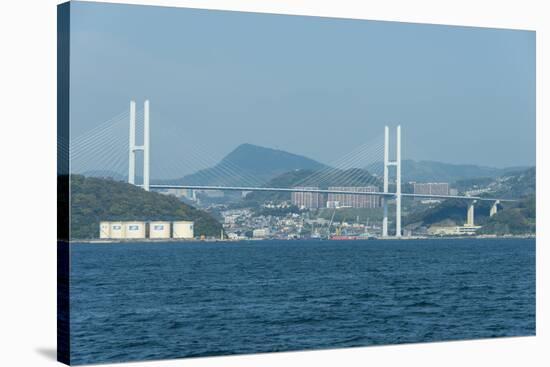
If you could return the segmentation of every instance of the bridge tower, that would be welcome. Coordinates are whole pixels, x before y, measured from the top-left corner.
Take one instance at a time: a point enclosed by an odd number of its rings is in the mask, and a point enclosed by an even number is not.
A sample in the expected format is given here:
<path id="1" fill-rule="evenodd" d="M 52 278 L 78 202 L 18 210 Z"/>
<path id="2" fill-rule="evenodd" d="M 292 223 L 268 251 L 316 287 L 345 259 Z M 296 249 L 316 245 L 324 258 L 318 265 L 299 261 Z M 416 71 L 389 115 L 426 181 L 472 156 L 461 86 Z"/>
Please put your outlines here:
<path id="1" fill-rule="evenodd" d="M 384 169 L 383 192 L 388 194 L 388 179 L 389 171 L 388 166 L 389 168 L 389 130 L 388 126 L 385 126 L 384 143 Z M 388 199 L 385 195 L 383 198 L 382 196 L 383 210 L 382 234 L 383 238 L 388 236 Z"/>
<path id="2" fill-rule="evenodd" d="M 139 151 L 143 151 L 143 188 L 147 191 L 149 191 L 150 185 L 150 171 L 149 167 L 150 153 L 150 139 L 149 116 L 149 102 L 147 99 L 144 103 L 144 132 L 143 145 L 136 145 L 136 106 L 135 101 L 131 100 L 130 105 L 129 147 L 129 161 L 128 182 L 131 184 L 135 184 L 135 173 L 136 153 Z"/>
<path id="3" fill-rule="evenodd" d="M 384 193 L 389 193 L 389 166 L 396 166 L 396 177 L 395 181 L 396 187 L 395 195 L 396 209 L 396 232 L 395 237 L 401 237 L 401 197 L 402 199 L 401 190 L 401 128 L 399 124 L 396 129 L 396 161 L 389 161 L 389 127 L 385 125 L 384 144 L 384 176 L 383 189 Z M 383 238 L 388 236 L 388 197 L 383 197 L 383 211 L 382 234 Z"/>

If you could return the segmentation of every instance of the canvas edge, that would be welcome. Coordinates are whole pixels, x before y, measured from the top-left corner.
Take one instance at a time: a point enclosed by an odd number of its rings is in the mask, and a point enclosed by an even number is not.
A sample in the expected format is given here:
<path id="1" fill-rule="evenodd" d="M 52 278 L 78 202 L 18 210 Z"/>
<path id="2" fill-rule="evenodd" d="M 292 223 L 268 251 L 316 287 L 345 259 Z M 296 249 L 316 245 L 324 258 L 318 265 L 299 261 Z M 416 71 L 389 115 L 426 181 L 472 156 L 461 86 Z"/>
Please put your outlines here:
<path id="1" fill-rule="evenodd" d="M 62 363 L 70 365 L 70 250 L 70 203 L 69 160 L 69 149 L 70 107 L 69 103 L 70 83 L 70 1 L 57 5 L 57 360 Z"/>

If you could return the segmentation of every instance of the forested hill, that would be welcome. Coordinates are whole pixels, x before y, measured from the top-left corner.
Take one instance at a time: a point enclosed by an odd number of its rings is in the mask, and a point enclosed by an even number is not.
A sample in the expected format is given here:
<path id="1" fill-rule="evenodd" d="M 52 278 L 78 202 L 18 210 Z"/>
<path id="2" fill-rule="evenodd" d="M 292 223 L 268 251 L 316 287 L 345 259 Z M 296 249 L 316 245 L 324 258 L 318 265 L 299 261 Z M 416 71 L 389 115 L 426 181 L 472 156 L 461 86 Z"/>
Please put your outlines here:
<path id="1" fill-rule="evenodd" d="M 483 226 L 479 233 L 488 234 L 517 234 L 536 233 L 536 168 L 530 168 L 514 174 L 510 174 L 485 182 L 485 180 L 477 182 L 484 182 L 486 186 L 492 189 L 488 192 L 480 195 L 488 197 L 509 198 L 517 199 L 517 201 L 502 203 L 497 214 L 489 218 L 489 213 L 492 203 L 488 201 L 481 201 L 475 204 L 475 223 Z M 467 203 L 462 200 L 446 200 L 439 204 L 419 212 L 413 212 L 404 217 L 404 225 L 416 226 L 422 225 L 427 227 L 444 223 L 458 225 L 462 225 L 466 219 Z"/>
<path id="2" fill-rule="evenodd" d="M 481 178 L 489 178 L 494 179 L 498 177 L 524 170 L 528 167 L 520 167 L 498 168 L 473 165 L 474 164 L 453 164 L 434 161 L 426 161 L 402 160 L 402 173 L 404 182 L 410 181 L 423 182 L 448 182 L 453 183 L 460 180 L 476 179 Z M 366 168 L 374 172 L 381 172 L 383 168 L 383 162 L 377 162 Z"/>
<path id="3" fill-rule="evenodd" d="M 223 226 L 207 213 L 185 204 L 174 197 L 146 191 L 133 185 L 113 180 L 72 175 L 71 180 L 71 239 L 84 239 L 97 238 L 99 233 L 99 222 L 103 220 L 191 220 L 195 222 L 195 235 L 218 236 Z"/>

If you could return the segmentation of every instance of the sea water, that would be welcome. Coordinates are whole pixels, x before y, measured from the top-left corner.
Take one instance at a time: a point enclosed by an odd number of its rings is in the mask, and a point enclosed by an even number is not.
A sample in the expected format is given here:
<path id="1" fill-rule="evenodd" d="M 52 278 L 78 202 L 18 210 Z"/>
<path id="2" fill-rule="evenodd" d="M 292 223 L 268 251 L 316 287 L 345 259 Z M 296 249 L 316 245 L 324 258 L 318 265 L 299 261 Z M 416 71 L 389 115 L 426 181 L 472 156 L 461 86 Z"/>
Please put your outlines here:
<path id="1" fill-rule="evenodd" d="M 72 244 L 71 249 L 71 354 L 73 364 L 127 361 L 346 347 L 529 335 L 535 335 L 535 239 L 427 239 L 426 240 L 274 241 L 95 244 Z"/>

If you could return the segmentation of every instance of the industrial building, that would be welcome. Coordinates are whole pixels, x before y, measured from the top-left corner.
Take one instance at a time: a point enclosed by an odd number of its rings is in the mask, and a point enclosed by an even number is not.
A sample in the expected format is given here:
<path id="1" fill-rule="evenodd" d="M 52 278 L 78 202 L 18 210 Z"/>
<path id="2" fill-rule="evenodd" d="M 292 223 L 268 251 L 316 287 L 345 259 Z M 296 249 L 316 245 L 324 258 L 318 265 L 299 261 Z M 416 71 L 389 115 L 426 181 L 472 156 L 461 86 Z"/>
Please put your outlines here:
<path id="1" fill-rule="evenodd" d="M 145 239 L 146 235 L 146 223 L 144 222 L 133 221 L 129 222 L 125 222 L 124 225 L 125 239 Z"/>
<path id="2" fill-rule="evenodd" d="M 194 222 L 190 221 L 176 221 L 172 223 L 173 227 L 173 234 L 172 238 L 179 239 L 190 239 L 194 238 Z"/>
<path id="3" fill-rule="evenodd" d="M 466 225 L 462 226 L 431 226 L 427 231 L 428 234 L 434 236 L 452 236 L 471 235 L 475 235 L 477 231 L 482 227 L 480 226 L 470 225 Z"/>
<path id="4" fill-rule="evenodd" d="M 169 239 L 171 236 L 171 223 L 169 222 L 159 221 L 149 222 L 149 238 L 152 239 Z"/>
<path id="5" fill-rule="evenodd" d="M 259 229 L 254 229 L 253 232 L 253 238 L 264 238 L 269 236 L 270 232 L 268 228 L 263 228 Z"/>
<path id="6" fill-rule="evenodd" d="M 125 239 L 125 227 L 123 222 L 113 222 L 102 221 L 100 224 L 100 239 Z"/>
<path id="7" fill-rule="evenodd" d="M 100 222 L 100 236 L 99 234 L 100 239 L 107 239 L 111 238 L 111 226 L 110 222 L 108 222 L 102 221 L 104 222 Z"/>
<path id="8" fill-rule="evenodd" d="M 131 240 L 150 239 L 154 240 L 169 239 L 194 239 L 194 221 L 176 221 L 172 222 L 166 221 L 153 221 L 149 222 L 141 221 L 101 221 L 99 225 L 99 235 L 100 239 L 120 240 Z"/>

